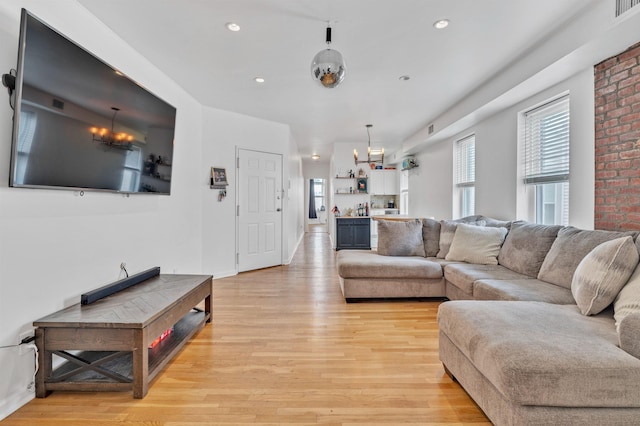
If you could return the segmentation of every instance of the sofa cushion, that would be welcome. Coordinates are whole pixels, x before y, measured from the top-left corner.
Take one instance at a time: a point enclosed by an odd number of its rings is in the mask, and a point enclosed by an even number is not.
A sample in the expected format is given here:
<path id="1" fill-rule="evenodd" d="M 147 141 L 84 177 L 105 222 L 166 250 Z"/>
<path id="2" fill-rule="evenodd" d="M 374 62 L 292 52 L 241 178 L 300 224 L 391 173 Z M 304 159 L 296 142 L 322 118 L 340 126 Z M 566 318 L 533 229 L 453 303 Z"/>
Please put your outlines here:
<path id="1" fill-rule="evenodd" d="M 450 264 L 459 264 L 463 262 L 445 260 L 447 259 L 442 259 L 435 257 L 427 257 L 427 259 L 439 264 L 440 265 L 443 267 Z"/>
<path id="2" fill-rule="evenodd" d="M 455 263 L 444 266 L 444 278 L 452 285 L 457 287 L 465 293 L 469 294 L 473 294 L 473 285 L 476 280 L 485 279 L 513 280 L 520 279 L 525 279 L 530 278 L 499 265 L 480 265 L 464 263 Z"/>
<path id="3" fill-rule="evenodd" d="M 418 220 L 404 221 L 400 221 L 378 220 L 378 246 L 377 248 L 378 254 L 388 256 L 420 256 L 425 257 L 424 245 L 422 231 L 422 221 Z"/>
<path id="4" fill-rule="evenodd" d="M 637 388 L 640 381 L 640 360 L 619 348 L 612 313 L 608 310 L 596 316 L 582 316 L 576 305 L 562 305 L 525 301 L 450 301 L 440 305 L 438 315 L 439 328 L 506 400 L 518 405 L 573 407 L 640 407 L 640 393 Z"/>
<path id="5" fill-rule="evenodd" d="M 512 222 L 510 221 L 495 219 L 493 218 L 480 215 L 476 220 L 477 221 L 483 221 L 485 222 L 484 226 L 491 227 L 501 227 L 505 228 L 509 230 Z"/>
<path id="6" fill-rule="evenodd" d="M 628 236 L 604 242 L 596 247 L 582 259 L 575 271 L 571 285 L 571 291 L 583 315 L 592 315 L 600 312 L 612 303 L 633 272 L 638 264 L 639 256 L 632 237 Z"/>
<path id="7" fill-rule="evenodd" d="M 531 277 L 537 277 L 541 266 L 558 233 L 562 226 L 558 225 L 542 225 L 521 221 L 513 222 L 498 256 L 498 263 L 512 270 Z"/>
<path id="8" fill-rule="evenodd" d="M 557 304 L 575 304 L 575 301 L 569 289 L 532 278 L 527 279 L 505 280 L 482 279 L 475 281 L 473 285 L 473 295 L 476 300 L 533 301 Z"/>
<path id="9" fill-rule="evenodd" d="M 422 232 L 425 254 L 426 257 L 435 257 L 439 250 L 440 228 L 440 222 L 433 219 L 426 218 L 422 220 L 423 225 Z"/>
<path id="10" fill-rule="evenodd" d="M 455 234 L 456 229 L 458 224 L 463 223 L 480 226 L 484 226 L 485 222 L 483 221 L 479 221 L 471 220 L 467 218 L 460 219 L 451 221 L 445 220 L 441 221 L 439 244 L 439 250 L 436 256 L 440 258 L 444 259 L 448 253 Z M 474 216 L 469 217 L 474 219 Z"/>
<path id="11" fill-rule="evenodd" d="M 462 261 L 477 264 L 498 265 L 497 257 L 505 237 L 507 233 L 507 229 L 502 227 L 480 227 L 461 223 L 457 227 L 449 251 L 445 257 L 446 260 Z"/>
<path id="12" fill-rule="evenodd" d="M 375 251 L 363 250 L 342 250 L 337 253 L 336 262 L 339 276 L 343 278 L 376 278 L 411 279 L 415 278 L 422 279 L 442 278 L 443 275 L 442 268 L 439 264 L 428 260 L 426 258 L 414 256 L 408 257 L 394 257 L 378 255 Z"/>
<path id="13" fill-rule="evenodd" d="M 619 342 L 620 346 L 623 350 L 637 358 L 640 358 L 640 312 L 634 313 L 626 316 L 620 321 L 619 332 Z"/>
<path id="14" fill-rule="evenodd" d="M 614 316 L 616 323 L 616 327 L 619 328 L 620 323 L 626 316 L 637 313 L 640 313 L 640 265 L 638 265 L 629 279 L 617 296 L 614 302 Z"/>
<path id="15" fill-rule="evenodd" d="M 571 288 L 571 283 L 575 270 L 580 262 L 593 248 L 606 241 L 629 235 L 634 237 L 638 234 L 635 232 L 625 232 L 594 230 L 581 230 L 574 227 L 568 226 L 558 230 L 558 235 L 542 264 L 537 277 L 538 279 L 568 288 Z"/>

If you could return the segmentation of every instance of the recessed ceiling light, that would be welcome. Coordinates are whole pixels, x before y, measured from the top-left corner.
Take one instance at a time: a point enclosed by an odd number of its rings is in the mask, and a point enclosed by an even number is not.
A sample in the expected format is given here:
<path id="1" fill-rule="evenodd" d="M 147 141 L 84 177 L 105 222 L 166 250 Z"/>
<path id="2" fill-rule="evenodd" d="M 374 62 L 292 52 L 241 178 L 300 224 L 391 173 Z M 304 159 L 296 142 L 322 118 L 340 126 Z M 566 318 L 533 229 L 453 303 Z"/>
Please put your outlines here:
<path id="1" fill-rule="evenodd" d="M 317 160 L 320 159 L 320 155 L 318 154 L 312 154 L 311 157 L 313 160 Z"/>
<path id="2" fill-rule="evenodd" d="M 227 23 L 226 24 L 226 28 L 231 31 L 236 32 L 240 30 L 240 27 L 237 23 L 233 22 L 229 22 Z"/>
<path id="3" fill-rule="evenodd" d="M 447 19 L 442 19 L 435 22 L 434 22 L 433 26 L 437 29 L 442 29 L 446 28 L 449 24 L 449 20 Z"/>
<path id="4" fill-rule="evenodd" d="M 402 81 L 407 81 L 411 78 L 410 77 L 409 75 L 403 75 L 399 77 L 399 80 Z"/>
<path id="5" fill-rule="evenodd" d="M 254 80 L 255 82 L 260 83 L 264 83 L 265 81 L 265 79 L 261 77 L 255 77 Z"/>

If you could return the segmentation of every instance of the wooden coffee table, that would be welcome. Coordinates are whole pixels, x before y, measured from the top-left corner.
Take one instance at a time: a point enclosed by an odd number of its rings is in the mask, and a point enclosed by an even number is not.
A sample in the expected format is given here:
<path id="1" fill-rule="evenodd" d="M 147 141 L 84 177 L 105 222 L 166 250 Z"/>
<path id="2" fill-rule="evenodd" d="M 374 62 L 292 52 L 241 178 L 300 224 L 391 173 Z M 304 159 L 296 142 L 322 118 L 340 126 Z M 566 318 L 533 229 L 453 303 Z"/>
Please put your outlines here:
<path id="1" fill-rule="evenodd" d="M 147 394 L 150 382 L 195 333 L 211 320 L 212 275 L 180 275 L 162 274 L 88 305 L 76 304 L 40 319 L 34 322 L 40 368 L 36 375 L 36 397 L 45 397 L 53 390 L 111 391 L 132 390 L 134 398 L 142 398 Z M 53 370 L 53 354 L 67 360 Z M 167 331 L 167 336 L 151 348 L 151 344 Z M 203 303 L 204 309 L 195 308 Z"/>

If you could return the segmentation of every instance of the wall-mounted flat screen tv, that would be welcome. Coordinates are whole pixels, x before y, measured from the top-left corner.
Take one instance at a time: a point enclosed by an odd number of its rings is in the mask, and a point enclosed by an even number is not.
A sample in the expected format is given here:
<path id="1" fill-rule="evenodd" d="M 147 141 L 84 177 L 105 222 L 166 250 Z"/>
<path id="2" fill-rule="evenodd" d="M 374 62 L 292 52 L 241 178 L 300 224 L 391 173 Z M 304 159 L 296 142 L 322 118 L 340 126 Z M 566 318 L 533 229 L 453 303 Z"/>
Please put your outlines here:
<path id="1" fill-rule="evenodd" d="M 110 191 L 126 193 L 151 193 L 170 194 L 171 183 L 176 109 L 23 9 L 21 20 L 15 94 L 15 107 L 10 182 L 12 187 Z"/>

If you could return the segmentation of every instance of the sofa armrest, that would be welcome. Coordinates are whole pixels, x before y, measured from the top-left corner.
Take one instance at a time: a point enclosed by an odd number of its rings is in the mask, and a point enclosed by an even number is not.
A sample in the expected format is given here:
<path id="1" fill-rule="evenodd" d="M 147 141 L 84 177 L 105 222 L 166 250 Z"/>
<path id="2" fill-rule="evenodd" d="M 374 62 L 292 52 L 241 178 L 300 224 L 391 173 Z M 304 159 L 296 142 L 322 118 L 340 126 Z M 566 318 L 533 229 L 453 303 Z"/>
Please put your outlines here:
<path id="1" fill-rule="evenodd" d="M 623 318 L 619 325 L 619 339 L 620 347 L 628 353 L 640 359 L 640 313 L 632 313 Z"/>

